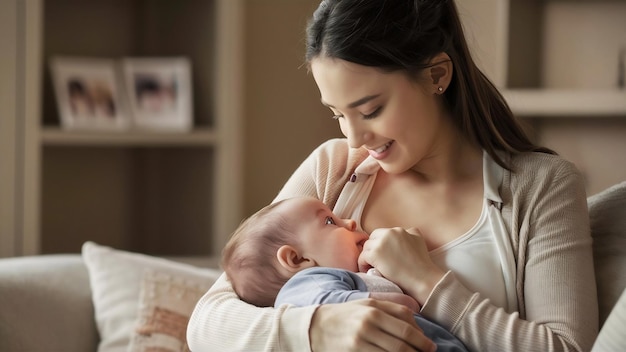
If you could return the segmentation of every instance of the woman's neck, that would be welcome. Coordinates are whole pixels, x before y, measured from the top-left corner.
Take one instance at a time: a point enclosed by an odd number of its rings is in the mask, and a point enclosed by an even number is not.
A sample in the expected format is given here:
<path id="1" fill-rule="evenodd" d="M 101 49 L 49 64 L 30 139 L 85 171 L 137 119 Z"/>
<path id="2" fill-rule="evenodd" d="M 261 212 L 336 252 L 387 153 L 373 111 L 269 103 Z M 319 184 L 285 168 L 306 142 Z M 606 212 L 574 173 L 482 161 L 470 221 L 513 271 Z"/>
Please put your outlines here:
<path id="1" fill-rule="evenodd" d="M 445 145 L 440 145 L 428 156 L 415 165 L 411 170 L 417 174 L 424 182 L 450 184 L 460 182 L 464 182 L 478 177 L 482 177 L 482 166 L 483 152 L 481 148 L 471 143 L 458 134 L 456 137 L 448 139 L 450 142 Z"/>

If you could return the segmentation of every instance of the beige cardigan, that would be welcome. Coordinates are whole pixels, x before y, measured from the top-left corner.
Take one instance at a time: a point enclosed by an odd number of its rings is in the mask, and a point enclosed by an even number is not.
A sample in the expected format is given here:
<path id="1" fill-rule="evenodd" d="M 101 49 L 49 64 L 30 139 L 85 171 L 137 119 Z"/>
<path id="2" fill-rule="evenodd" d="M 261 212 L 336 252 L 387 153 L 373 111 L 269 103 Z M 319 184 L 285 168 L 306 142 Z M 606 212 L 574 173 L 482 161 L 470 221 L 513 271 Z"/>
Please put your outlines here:
<path id="1" fill-rule="evenodd" d="M 515 172 L 505 172 L 499 193 L 503 201 L 502 214 L 513 245 L 517 266 L 517 293 L 519 313 L 508 314 L 502 309 L 492 305 L 478 294 L 468 291 L 450 272 L 440 281 L 422 308 L 421 314 L 447 328 L 465 343 L 470 350 L 481 351 L 589 351 L 597 335 L 598 325 L 598 310 L 587 204 L 582 176 L 573 165 L 557 156 L 539 153 L 526 153 L 509 158 Z M 187 332 L 189 347 L 194 351 L 295 351 L 310 350 L 308 331 L 315 307 L 258 308 L 240 301 L 223 275 L 198 303 L 192 315 Z M 320 146 L 297 169 L 278 195 L 276 200 L 299 195 L 307 195 L 317 197 L 332 207 L 353 170 L 368 155 L 363 149 L 349 149 L 345 139 L 333 139 Z"/>

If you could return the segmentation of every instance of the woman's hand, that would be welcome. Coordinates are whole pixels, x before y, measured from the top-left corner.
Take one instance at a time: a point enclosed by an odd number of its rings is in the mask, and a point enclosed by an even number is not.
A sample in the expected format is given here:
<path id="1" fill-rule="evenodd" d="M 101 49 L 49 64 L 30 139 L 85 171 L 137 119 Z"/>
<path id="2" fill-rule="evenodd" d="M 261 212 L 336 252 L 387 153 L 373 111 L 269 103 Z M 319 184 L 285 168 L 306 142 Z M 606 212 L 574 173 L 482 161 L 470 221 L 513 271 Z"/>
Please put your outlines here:
<path id="1" fill-rule="evenodd" d="M 311 347 L 313 352 L 329 351 L 436 351 L 436 345 L 426 337 L 416 323 L 413 314 L 407 307 L 391 302 L 369 299 L 362 299 L 345 303 L 321 305 L 316 311 L 312 319 L 310 331 Z"/>
<path id="2" fill-rule="evenodd" d="M 370 292 L 370 298 L 381 300 L 388 301 L 403 305 L 410 309 L 413 313 L 419 313 L 421 307 L 417 301 L 412 297 L 406 294 L 398 292 Z"/>
<path id="3" fill-rule="evenodd" d="M 363 250 L 359 258 L 359 265 L 360 271 L 367 271 L 369 267 L 374 267 L 386 278 L 394 282 L 421 304 L 425 302 L 433 288 L 445 274 L 430 258 L 424 238 L 420 234 L 418 230 L 413 228 L 408 230 L 398 227 L 377 229 L 370 234 L 369 240 L 365 242 Z"/>

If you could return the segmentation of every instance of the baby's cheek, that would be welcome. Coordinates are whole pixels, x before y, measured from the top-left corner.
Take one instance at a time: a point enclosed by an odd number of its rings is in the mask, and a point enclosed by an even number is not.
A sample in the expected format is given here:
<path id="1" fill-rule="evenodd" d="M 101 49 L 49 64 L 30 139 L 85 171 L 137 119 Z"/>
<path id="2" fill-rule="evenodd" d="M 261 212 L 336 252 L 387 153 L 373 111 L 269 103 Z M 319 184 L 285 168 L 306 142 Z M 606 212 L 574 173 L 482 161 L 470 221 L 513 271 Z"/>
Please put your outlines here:
<path id="1" fill-rule="evenodd" d="M 356 251 L 353 253 L 351 253 L 346 264 L 347 265 L 348 265 L 350 269 L 349 270 L 354 272 L 358 272 L 358 259 L 360 252 Z"/>

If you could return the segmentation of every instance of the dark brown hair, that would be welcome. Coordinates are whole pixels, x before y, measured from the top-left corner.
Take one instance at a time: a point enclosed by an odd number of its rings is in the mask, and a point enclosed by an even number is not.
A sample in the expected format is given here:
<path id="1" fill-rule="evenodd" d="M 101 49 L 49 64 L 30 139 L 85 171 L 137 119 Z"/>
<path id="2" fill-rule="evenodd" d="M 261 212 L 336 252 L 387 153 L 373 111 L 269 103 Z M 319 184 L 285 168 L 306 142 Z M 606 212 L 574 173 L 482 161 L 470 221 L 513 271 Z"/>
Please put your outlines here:
<path id="1" fill-rule="evenodd" d="M 505 151 L 515 153 L 536 151 L 554 154 L 550 149 L 533 144 L 497 89 L 475 64 L 470 54 L 454 0 L 323 0 L 309 21 L 307 28 L 306 62 L 310 63 L 312 59 L 322 55 L 380 69 L 389 72 L 403 70 L 412 76 L 426 68 L 434 57 L 445 52 L 451 59 L 454 69 L 453 79 L 443 95 L 454 122 L 467 139 L 485 149 L 496 162 L 507 169 L 511 168 L 495 151 Z"/>

